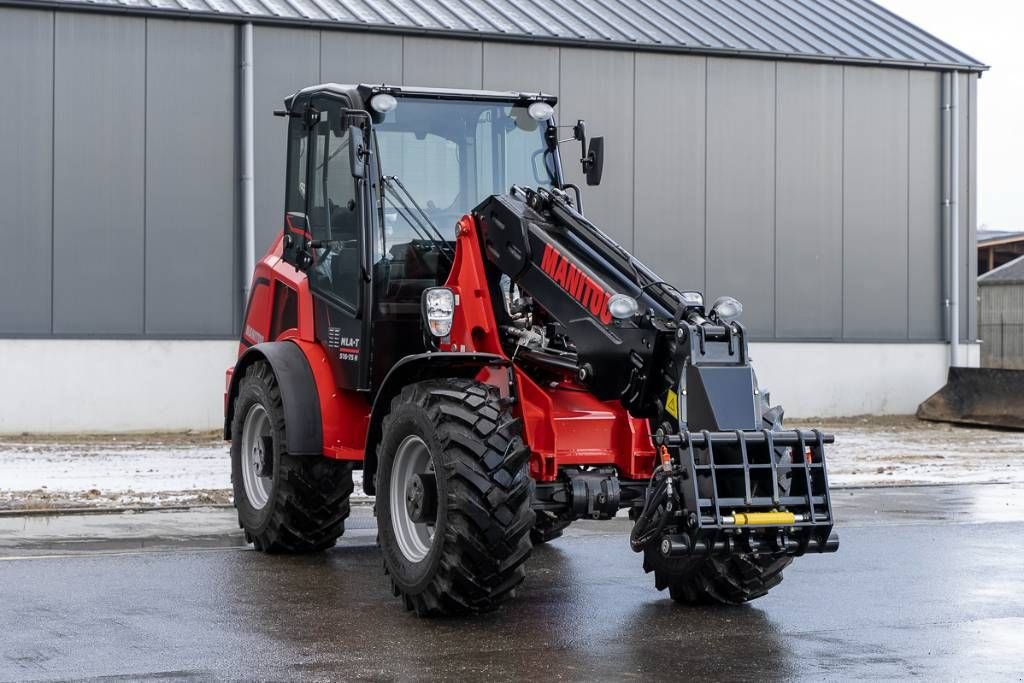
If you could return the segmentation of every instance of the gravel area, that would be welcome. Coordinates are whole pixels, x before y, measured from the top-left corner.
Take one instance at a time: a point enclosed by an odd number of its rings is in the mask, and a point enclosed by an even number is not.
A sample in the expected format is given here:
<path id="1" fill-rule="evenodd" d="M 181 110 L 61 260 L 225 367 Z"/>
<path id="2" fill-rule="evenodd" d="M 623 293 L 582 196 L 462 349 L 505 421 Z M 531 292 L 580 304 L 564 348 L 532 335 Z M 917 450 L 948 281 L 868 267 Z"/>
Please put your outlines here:
<path id="1" fill-rule="evenodd" d="M 58 436 L 38 435 L 0 436 L 0 509 L 37 509 L 77 507 L 199 505 L 231 503 L 229 449 L 216 432 L 167 434 Z M 794 421 L 787 426 L 815 426 L 836 434 L 837 442 L 828 452 L 830 479 L 834 487 L 969 483 L 1024 482 L 1024 433 L 961 427 L 919 421 L 912 417 L 864 417 L 860 418 Z M 361 491 L 357 473 L 356 491 Z"/>

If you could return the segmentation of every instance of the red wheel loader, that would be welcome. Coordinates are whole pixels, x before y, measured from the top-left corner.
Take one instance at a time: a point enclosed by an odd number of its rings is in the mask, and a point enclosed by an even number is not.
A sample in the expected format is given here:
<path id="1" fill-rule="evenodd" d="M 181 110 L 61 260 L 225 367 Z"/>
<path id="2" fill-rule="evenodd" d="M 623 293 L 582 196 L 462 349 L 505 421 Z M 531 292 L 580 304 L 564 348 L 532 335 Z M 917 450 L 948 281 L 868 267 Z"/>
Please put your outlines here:
<path id="1" fill-rule="evenodd" d="M 766 594 L 795 556 L 837 550 L 824 455 L 831 434 L 783 428 L 781 408 L 771 406 L 751 367 L 739 301 L 726 296 L 707 306 L 701 292 L 676 290 L 584 217 L 581 189 L 565 181 L 559 144 L 579 142 L 587 184 L 600 182 L 604 139 L 587 140 L 585 125 L 557 126 L 554 97 L 543 94 L 328 84 L 303 89 L 285 100 L 288 143 L 283 231 L 254 271 L 236 365 L 227 371 L 225 437 L 230 440 L 235 507 L 248 541 L 267 553 L 311 552 L 331 547 L 344 530 L 355 470 L 362 470 L 362 488 L 375 498 L 379 546 L 395 595 L 419 615 L 479 612 L 495 608 L 521 584 L 532 546 L 556 539 L 573 520 L 628 516 L 635 521 L 629 541 L 655 582 L 676 601 L 742 603 Z"/>

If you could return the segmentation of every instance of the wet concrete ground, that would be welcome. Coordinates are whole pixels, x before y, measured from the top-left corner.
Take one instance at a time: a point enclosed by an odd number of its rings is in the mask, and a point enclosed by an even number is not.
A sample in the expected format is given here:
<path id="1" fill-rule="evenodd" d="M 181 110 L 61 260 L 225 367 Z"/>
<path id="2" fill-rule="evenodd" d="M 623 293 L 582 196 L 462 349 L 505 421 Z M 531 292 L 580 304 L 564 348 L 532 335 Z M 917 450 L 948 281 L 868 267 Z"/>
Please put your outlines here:
<path id="1" fill-rule="evenodd" d="M 268 557 L 243 548 L 231 511 L 0 519 L 0 680 L 161 677 L 171 679 L 308 680 L 446 678 L 472 679 L 665 680 L 696 676 L 713 679 L 1019 679 L 1024 669 L 1024 544 L 1020 539 L 1024 488 L 1013 484 L 839 491 L 835 497 L 842 545 L 838 554 L 799 558 L 772 594 L 741 608 L 685 608 L 657 592 L 626 543 L 626 521 L 575 524 L 563 539 L 535 550 L 521 594 L 498 613 L 463 619 L 423 620 L 406 613 L 385 587 L 368 509 L 360 509 L 338 547 L 319 557 Z"/>

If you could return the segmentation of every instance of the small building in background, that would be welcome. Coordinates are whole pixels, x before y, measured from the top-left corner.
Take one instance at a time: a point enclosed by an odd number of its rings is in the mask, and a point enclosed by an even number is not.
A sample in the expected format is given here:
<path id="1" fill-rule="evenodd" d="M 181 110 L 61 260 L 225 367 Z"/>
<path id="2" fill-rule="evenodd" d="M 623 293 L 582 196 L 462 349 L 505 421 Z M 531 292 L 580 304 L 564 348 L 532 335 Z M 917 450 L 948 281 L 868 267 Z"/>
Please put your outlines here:
<path id="1" fill-rule="evenodd" d="M 1024 370 L 1024 255 L 988 271 L 978 278 L 979 308 L 979 337 L 981 341 L 981 362 L 983 367 Z M 1024 233 L 1019 244 L 1024 246 Z M 979 253 L 981 248 L 979 235 Z"/>
<path id="2" fill-rule="evenodd" d="M 1024 255 L 1024 231 L 1017 231 L 988 229 L 979 227 L 977 231 L 978 261 L 977 274 L 981 275 L 1010 262 Z"/>

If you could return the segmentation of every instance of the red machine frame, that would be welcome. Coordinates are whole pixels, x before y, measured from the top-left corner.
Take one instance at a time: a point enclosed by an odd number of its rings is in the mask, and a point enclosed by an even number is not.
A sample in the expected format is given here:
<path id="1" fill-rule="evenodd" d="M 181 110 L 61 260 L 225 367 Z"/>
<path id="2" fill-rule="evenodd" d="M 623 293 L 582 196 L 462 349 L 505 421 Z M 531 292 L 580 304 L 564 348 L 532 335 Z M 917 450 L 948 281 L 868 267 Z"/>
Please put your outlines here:
<path id="1" fill-rule="evenodd" d="M 569 377 L 550 386 L 542 386 L 513 364 L 501 345 L 493 312 L 476 221 L 469 215 L 459 221 L 454 264 L 445 285 L 456 294 L 458 302 L 448 343 L 440 345 L 439 351 L 488 353 L 506 360 L 513 370 L 516 398 L 512 411 L 523 421 L 522 437 L 531 451 L 530 472 L 535 481 L 553 482 L 563 466 L 615 466 L 623 479 L 645 479 L 652 476 L 655 454 L 646 420 L 631 417 L 619 401 L 600 401 Z M 323 453 L 326 457 L 354 461 L 365 461 L 372 407 L 372 394 L 338 388 L 328 363 L 326 350 L 315 340 L 313 302 L 306 275 L 283 260 L 283 237 L 279 237 L 267 255 L 256 266 L 239 349 L 240 356 L 252 345 L 270 341 L 291 341 L 303 351 L 312 371 L 317 390 L 322 423 Z M 498 386 L 506 395 L 509 391 L 508 368 L 484 367 L 476 380 Z M 284 310 L 289 300 L 297 302 L 297 313 L 292 319 Z M 227 370 L 226 385 L 229 389 L 234 368 Z M 225 407 L 230 399 L 226 390 Z"/>

